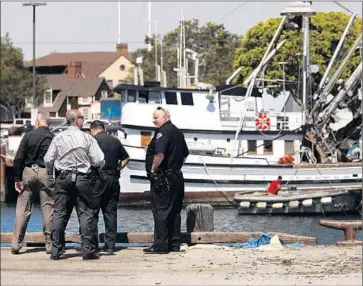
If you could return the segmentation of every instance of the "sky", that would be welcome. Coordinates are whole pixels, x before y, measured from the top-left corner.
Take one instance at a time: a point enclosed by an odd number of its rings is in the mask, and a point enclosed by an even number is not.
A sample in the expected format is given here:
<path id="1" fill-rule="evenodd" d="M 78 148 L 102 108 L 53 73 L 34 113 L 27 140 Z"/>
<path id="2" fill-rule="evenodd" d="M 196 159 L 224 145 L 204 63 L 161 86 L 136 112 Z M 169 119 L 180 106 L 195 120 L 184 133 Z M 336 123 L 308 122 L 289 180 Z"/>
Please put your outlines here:
<path id="1" fill-rule="evenodd" d="M 53 52 L 110 51 L 115 51 L 118 37 L 118 2 L 48 2 L 46 6 L 38 7 L 36 11 L 36 57 L 40 57 Z M 156 30 L 161 36 L 177 27 L 183 13 L 186 20 L 194 18 L 199 19 L 201 24 L 208 22 L 223 24 L 230 32 L 242 35 L 250 28 L 258 23 L 272 17 L 278 17 L 280 13 L 289 2 L 256 2 L 242 1 L 238 2 L 152 2 L 151 10 L 153 26 L 152 33 Z M 1 2 L 1 37 L 8 33 L 15 46 L 20 47 L 23 51 L 26 60 L 31 60 L 33 53 L 32 7 L 22 7 L 22 2 Z M 133 51 L 138 48 L 145 47 L 144 38 L 148 31 L 148 2 L 121 2 L 121 24 L 120 30 L 121 42 L 128 43 L 129 51 Z M 332 2 L 314 2 L 313 6 L 316 11 L 345 11 Z M 340 2 L 352 12 L 362 15 L 362 4 L 358 2 Z"/>

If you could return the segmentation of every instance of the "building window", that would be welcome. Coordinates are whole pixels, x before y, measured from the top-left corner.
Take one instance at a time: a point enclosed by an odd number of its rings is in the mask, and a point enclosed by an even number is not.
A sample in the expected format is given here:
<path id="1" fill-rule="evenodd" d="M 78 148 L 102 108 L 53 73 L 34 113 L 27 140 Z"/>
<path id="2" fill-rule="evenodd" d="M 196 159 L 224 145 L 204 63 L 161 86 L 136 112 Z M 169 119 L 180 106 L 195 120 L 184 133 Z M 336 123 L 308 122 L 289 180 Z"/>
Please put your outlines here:
<path id="1" fill-rule="evenodd" d="M 182 105 L 194 105 L 193 98 L 193 97 L 192 93 L 181 93 L 181 97 Z"/>
<path id="2" fill-rule="evenodd" d="M 119 67 L 121 71 L 125 71 L 125 65 L 121 64 L 123 65 L 119 65 L 121 66 Z"/>
<path id="3" fill-rule="evenodd" d="M 273 141 L 269 140 L 265 140 L 264 143 L 264 154 L 272 154 L 273 152 Z"/>
<path id="4" fill-rule="evenodd" d="M 52 91 L 50 90 L 46 90 L 44 93 L 44 105 L 52 105 Z"/>
<path id="5" fill-rule="evenodd" d="M 255 140 L 249 140 L 248 143 L 248 154 L 256 154 L 257 152 L 257 147 L 256 149 L 257 143 L 257 141 Z"/>
<path id="6" fill-rule="evenodd" d="M 82 98 L 82 104 L 88 104 L 88 97 L 84 96 Z"/>
<path id="7" fill-rule="evenodd" d="M 25 107 L 31 107 L 32 105 L 32 97 L 29 97 L 25 98 Z"/>
<path id="8" fill-rule="evenodd" d="M 176 105 L 178 104 L 177 101 L 177 97 L 176 92 L 165 92 L 165 97 L 167 105 L 168 104 Z"/>
<path id="9" fill-rule="evenodd" d="M 83 108 L 82 111 L 82 115 L 83 115 L 85 120 L 89 118 L 89 109 L 87 108 Z"/>
<path id="10" fill-rule="evenodd" d="M 111 89 L 113 88 L 113 80 L 107 80 L 106 82 Z"/>
<path id="11" fill-rule="evenodd" d="M 107 98 L 108 96 L 108 94 L 106 90 L 102 90 L 101 93 L 101 98 Z"/>
<path id="12" fill-rule="evenodd" d="M 294 141 L 292 140 L 286 140 L 285 143 L 285 155 L 286 153 L 293 154 L 294 154 L 295 150 L 294 145 Z"/>

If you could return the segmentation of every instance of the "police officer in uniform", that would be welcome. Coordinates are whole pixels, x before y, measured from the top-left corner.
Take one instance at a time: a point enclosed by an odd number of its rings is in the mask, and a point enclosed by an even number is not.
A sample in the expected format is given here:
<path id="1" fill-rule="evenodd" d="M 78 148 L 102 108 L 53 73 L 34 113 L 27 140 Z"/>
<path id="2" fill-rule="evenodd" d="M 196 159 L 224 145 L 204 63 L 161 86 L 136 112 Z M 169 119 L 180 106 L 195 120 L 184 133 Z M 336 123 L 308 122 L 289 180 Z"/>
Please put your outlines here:
<path id="1" fill-rule="evenodd" d="M 51 234 L 53 209 L 52 186 L 52 175 L 47 173 L 43 159 L 49 147 L 54 136 L 50 131 L 48 127 L 49 114 L 38 112 L 35 124 L 36 129 L 25 134 L 21 142 L 14 161 L 14 170 L 15 188 L 19 195 L 17 201 L 15 222 L 12 243 L 11 253 L 18 254 L 23 242 L 28 222 L 32 213 L 35 196 L 39 194 L 40 202 L 43 218 L 43 228 L 46 244 L 46 253 L 50 254 L 51 248 Z"/>
<path id="2" fill-rule="evenodd" d="M 170 120 L 169 111 L 159 106 L 153 113 L 153 122 L 157 128 L 151 141 L 147 148 L 146 159 L 146 169 L 151 185 L 151 206 L 154 219 L 154 243 L 151 247 L 144 249 L 144 253 L 167 253 L 171 251 L 180 251 L 181 213 L 184 195 L 184 178 L 181 169 L 185 160 L 189 153 L 183 134 Z"/>
<path id="3" fill-rule="evenodd" d="M 115 250 L 117 227 L 117 206 L 119 198 L 120 188 L 119 180 L 120 176 L 120 172 L 129 162 L 129 156 L 119 139 L 106 133 L 105 131 L 105 127 L 102 121 L 96 120 L 91 123 L 90 128 L 91 134 L 94 136 L 105 156 L 105 164 L 100 172 L 100 176 L 102 180 L 102 183 L 100 187 L 96 192 L 96 199 L 102 211 L 105 225 L 105 245 L 101 252 L 105 252 L 109 254 L 113 254 Z M 95 213 L 95 226 L 97 230 L 99 209 Z"/>
<path id="4" fill-rule="evenodd" d="M 97 142 L 91 135 L 81 131 L 83 124 L 83 117 L 78 110 L 69 110 L 66 115 L 69 128 L 55 136 L 44 158 L 45 164 L 49 171 L 55 168 L 56 176 L 54 194 L 53 222 L 51 259 L 55 260 L 59 259 L 62 252 L 62 241 L 68 217 L 67 212 L 67 202 L 69 202 L 69 198 L 77 203 L 75 205 L 80 224 L 83 252 L 83 260 L 98 259 L 99 257 L 96 253 L 97 233 L 94 232 L 94 210 L 98 208 L 94 201 L 94 191 L 99 187 L 99 183 L 94 173 L 93 168 L 102 168 L 104 164 L 104 155 Z"/>

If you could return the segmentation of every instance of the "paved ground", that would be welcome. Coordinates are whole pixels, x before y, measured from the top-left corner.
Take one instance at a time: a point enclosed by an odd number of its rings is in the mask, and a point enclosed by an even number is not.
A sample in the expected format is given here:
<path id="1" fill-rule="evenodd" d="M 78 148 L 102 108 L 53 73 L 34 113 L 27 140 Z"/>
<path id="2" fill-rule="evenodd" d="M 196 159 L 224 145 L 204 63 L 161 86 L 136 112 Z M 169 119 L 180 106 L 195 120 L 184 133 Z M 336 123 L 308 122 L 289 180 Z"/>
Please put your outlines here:
<path id="1" fill-rule="evenodd" d="M 325 246 L 305 247 L 298 249 L 269 250 L 243 249 L 224 249 L 205 246 L 201 248 L 190 249 L 181 253 L 172 253 L 165 255 L 157 255 L 143 254 L 141 248 L 132 248 L 120 250 L 113 256 L 102 256 L 100 260 L 88 261 L 83 261 L 80 254 L 73 249 L 69 249 L 62 260 L 52 261 L 42 248 L 26 248 L 22 249 L 23 254 L 15 255 L 10 254 L 10 249 L 5 247 L 1 248 L 1 285 L 362 285 L 362 247 L 345 247 Z"/>

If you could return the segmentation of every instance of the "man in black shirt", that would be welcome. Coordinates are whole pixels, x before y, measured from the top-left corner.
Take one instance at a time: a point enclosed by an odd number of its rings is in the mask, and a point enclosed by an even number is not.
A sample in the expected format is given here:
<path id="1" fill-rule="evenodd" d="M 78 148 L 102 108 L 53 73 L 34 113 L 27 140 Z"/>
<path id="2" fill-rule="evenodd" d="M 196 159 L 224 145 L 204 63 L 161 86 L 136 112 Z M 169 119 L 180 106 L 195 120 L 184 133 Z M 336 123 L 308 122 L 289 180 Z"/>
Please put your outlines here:
<path id="1" fill-rule="evenodd" d="M 39 193 L 40 203 L 42 209 L 43 221 L 43 227 L 46 244 L 46 252 L 49 254 L 51 250 L 51 236 L 53 208 L 53 201 L 51 188 L 53 184 L 52 174 L 48 174 L 45 167 L 43 159 L 49 147 L 54 136 L 50 131 L 48 126 L 49 115 L 44 113 L 39 112 L 36 119 L 35 125 L 36 129 L 26 133 L 22 139 L 14 160 L 14 168 L 15 190 L 19 193 L 17 201 L 14 227 L 11 253 L 18 254 L 23 242 L 28 222 L 32 213 L 35 196 Z"/>
<path id="2" fill-rule="evenodd" d="M 154 237 L 154 244 L 149 248 L 144 249 L 144 253 L 167 253 L 170 251 L 180 251 L 181 214 L 184 196 L 184 179 L 181 170 L 185 160 L 189 153 L 183 134 L 175 125 L 171 123 L 169 112 L 162 107 L 158 107 L 153 114 L 153 122 L 157 128 L 147 150 L 145 163 L 146 171 L 151 182 L 151 205 L 155 224 Z"/>
<path id="3" fill-rule="evenodd" d="M 90 126 L 91 134 L 94 136 L 105 156 L 105 164 L 100 173 L 102 183 L 99 190 L 96 191 L 95 197 L 96 203 L 101 209 L 103 214 L 105 225 L 105 244 L 102 250 L 107 253 L 112 254 L 115 250 L 117 227 L 117 207 L 120 189 L 119 180 L 120 176 L 120 172 L 129 162 L 129 156 L 119 139 L 113 136 L 109 135 L 105 132 L 105 127 L 102 121 L 94 120 Z M 99 209 L 95 213 L 95 226 L 97 229 Z"/>

